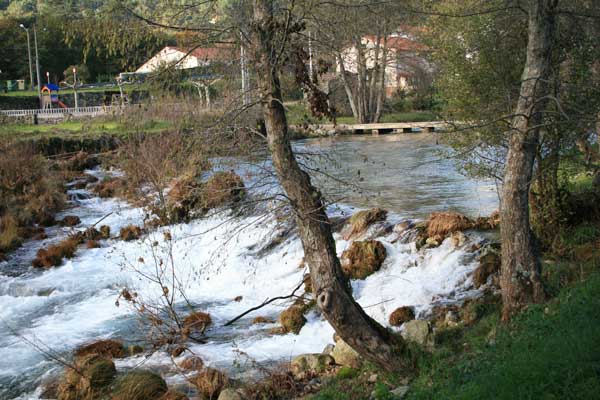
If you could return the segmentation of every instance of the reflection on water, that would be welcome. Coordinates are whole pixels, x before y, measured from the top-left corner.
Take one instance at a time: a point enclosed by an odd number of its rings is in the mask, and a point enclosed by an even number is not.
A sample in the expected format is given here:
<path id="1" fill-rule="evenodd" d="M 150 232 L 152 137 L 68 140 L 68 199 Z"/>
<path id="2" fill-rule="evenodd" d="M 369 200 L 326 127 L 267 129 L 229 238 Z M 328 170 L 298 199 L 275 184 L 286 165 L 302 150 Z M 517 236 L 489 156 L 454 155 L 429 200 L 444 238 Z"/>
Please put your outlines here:
<path id="1" fill-rule="evenodd" d="M 452 162 L 439 152 L 445 148 L 436 144 L 435 134 L 426 133 L 414 134 L 396 134 L 376 136 L 345 136 L 304 140 L 295 145 L 299 151 L 313 152 L 324 151 L 324 156 L 317 160 L 313 159 L 312 166 L 360 187 L 360 191 L 352 190 L 350 186 L 337 184 L 330 179 L 325 180 L 317 178 L 318 183 L 326 188 L 325 192 L 333 193 L 341 198 L 341 202 L 359 207 L 379 206 L 402 215 L 412 217 L 425 217 L 430 213 L 436 211 L 454 210 L 471 216 L 488 215 L 498 207 L 498 197 L 494 181 L 476 181 L 459 174 Z"/>

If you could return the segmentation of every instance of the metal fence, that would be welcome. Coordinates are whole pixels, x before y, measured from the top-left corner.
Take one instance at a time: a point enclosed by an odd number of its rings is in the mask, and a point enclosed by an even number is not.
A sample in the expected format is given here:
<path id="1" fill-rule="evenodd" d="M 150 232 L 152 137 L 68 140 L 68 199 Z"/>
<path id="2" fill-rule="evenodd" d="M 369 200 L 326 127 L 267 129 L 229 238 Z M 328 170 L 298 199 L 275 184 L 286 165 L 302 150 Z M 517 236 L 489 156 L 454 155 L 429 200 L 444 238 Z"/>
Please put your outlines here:
<path id="1" fill-rule="evenodd" d="M 42 109 L 7 110 L 0 110 L 0 114 L 10 117 L 24 117 L 37 115 L 38 118 L 43 119 L 53 119 L 64 118 L 70 116 L 80 117 L 85 116 L 95 116 L 104 115 L 122 112 L 126 106 L 90 106 L 88 107 L 66 108 Z"/>

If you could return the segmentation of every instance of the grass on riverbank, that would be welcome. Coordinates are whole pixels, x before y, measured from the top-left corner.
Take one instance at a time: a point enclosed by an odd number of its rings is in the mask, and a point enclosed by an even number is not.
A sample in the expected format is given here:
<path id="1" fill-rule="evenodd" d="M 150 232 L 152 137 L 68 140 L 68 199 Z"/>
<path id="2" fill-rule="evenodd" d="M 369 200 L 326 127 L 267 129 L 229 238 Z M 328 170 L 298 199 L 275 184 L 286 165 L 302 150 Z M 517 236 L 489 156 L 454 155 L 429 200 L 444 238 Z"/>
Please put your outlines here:
<path id="1" fill-rule="evenodd" d="M 314 124 L 321 124 L 328 123 L 330 122 L 322 118 L 316 118 L 311 115 L 309 111 L 302 102 L 285 103 L 287 113 L 288 121 L 291 125 L 296 125 L 305 123 Z M 432 113 L 423 111 L 413 111 L 409 112 L 402 112 L 384 113 L 381 120 L 382 123 L 401 122 L 421 122 L 438 120 L 437 119 L 436 115 Z M 337 118 L 337 123 L 342 124 L 352 124 L 357 122 L 353 116 L 341 116 Z"/>
<path id="2" fill-rule="evenodd" d="M 62 121 L 56 124 L 44 123 L 38 125 L 28 124 L 8 124 L 0 126 L 0 138 L 21 140 L 28 139 L 35 139 L 47 137 L 68 137 L 72 138 L 85 137 L 91 137 L 109 134 L 110 135 L 124 136 L 132 132 L 160 133 L 165 131 L 172 127 L 171 123 L 167 121 L 157 120 L 149 120 L 140 125 L 118 120 L 108 120 L 101 119 L 97 120 Z"/>
<path id="3" fill-rule="evenodd" d="M 426 399 L 596 399 L 600 391 L 600 272 L 600 257 L 585 264 L 571 264 L 570 268 L 594 271 L 576 283 L 561 290 L 560 294 L 545 304 L 532 306 L 507 325 L 499 324 L 499 308 L 490 307 L 485 315 L 474 325 L 466 328 L 450 328 L 437 333 L 435 351 L 431 354 L 423 353 L 418 358 L 418 371 L 410 383 L 410 389 L 405 399 L 421 400 Z M 341 373 L 311 399 L 316 400 L 368 399 L 374 390 L 376 399 L 394 399 L 388 388 L 398 386 L 399 377 L 381 374 L 377 384 L 369 385 L 363 377 L 370 376 L 374 371 L 368 367 L 360 371 L 348 371 Z M 565 268 L 547 265 L 551 275 Z"/>

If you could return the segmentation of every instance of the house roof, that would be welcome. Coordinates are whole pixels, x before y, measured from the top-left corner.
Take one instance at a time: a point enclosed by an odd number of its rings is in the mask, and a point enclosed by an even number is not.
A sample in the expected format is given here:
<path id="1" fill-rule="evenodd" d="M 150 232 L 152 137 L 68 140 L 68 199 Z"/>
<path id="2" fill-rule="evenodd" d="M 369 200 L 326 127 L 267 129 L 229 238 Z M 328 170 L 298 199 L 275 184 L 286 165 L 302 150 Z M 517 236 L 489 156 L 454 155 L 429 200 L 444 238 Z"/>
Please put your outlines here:
<path id="1" fill-rule="evenodd" d="M 415 51 L 422 50 L 426 49 L 426 46 L 409 38 L 398 36 L 388 36 L 387 41 L 387 47 L 393 49 L 400 51 Z M 367 35 L 363 37 L 372 42 L 377 42 L 377 36 L 373 35 Z"/>
<path id="2" fill-rule="evenodd" d="M 189 56 L 195 57 L 199 59 L 204 61 L 213 60 L 221 60 L 226 59 L 230 55 L 231 49 L 224 47 L 201 47 L 195 48 L 191 50 L 178 47 L 170 46 L 166 46 L 168 48 L 176 50 L 185 54 L 189 53 Z"/>

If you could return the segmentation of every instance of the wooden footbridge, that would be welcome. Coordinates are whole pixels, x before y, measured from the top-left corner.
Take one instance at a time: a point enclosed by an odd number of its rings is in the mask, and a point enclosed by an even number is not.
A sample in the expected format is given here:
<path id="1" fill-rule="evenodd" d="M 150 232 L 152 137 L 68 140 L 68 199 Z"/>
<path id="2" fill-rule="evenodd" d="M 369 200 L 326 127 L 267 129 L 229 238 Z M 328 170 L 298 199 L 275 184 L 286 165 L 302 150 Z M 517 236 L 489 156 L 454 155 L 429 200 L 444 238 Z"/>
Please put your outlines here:
<path id="1" fill-rule="evenodd" d="M 376 135 L 390 133 L 430 132 L 442 131 L 449 127 L 448 123 L 441 121 L 432 121 L 428 122 L 413 122 L 391 123 L 348 124 L 321 124 L 291 125 L 291 130 L 320 135 L 326 134 L 330 135 L 341 134 L 362 134 L 369 133 Z"/>

